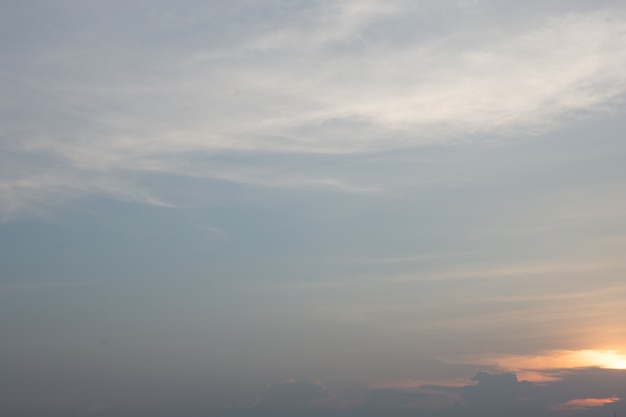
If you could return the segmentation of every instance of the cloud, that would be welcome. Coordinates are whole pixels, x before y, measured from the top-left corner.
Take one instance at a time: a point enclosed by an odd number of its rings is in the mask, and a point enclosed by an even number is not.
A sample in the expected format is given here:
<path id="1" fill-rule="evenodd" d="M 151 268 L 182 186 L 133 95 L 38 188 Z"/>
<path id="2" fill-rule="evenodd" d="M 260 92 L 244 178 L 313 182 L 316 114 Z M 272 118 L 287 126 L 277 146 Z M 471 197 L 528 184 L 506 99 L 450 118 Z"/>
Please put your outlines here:
<path id="1" fill-rule="evenodd" d="M 250 49 L 271 50 L 297 49 L 302 50 L 313 50 L 337 43 L 349 41 L 360 36 L 360 32 L 370 23 L 383 17 L 399 13 L 403 10 L 399 3 L 385 2 L 369 0 L 352 0 L 338 3 L 326 3 L 302 10 L 296 14 L 295 22 L 282 28 L 272 29 L 252 41 L 247 45 Z"/>
<path id="2" fill-rule="evenodd" d="M 480 371 L 463 386 L 426 385 L 410 388 L 383 388 L 367 390 L 360 401 L 350 403 L 341 401 L 340 396 L 318 382 L 308 381 L 293 381 L 271 387 L 263 398 L 248 410 L 240 410 L 243 416 L 257 417 L 292 415 L 296 412 L 300 415 L 345 417 L 362 416 L 381 416 L 400 417 L 417 415 L 453 417 L 460 416 L 537 416 L 568 415 L 591 416 L 602 415 L 610 405 L 611 411 L 624 409 L 622 385 L 626 372 L 594 369 L 562 370 L 563 378 L 557 381 L 537 383 L 520 381 L 514 373 L 492 374 Z M 321 398 L 337 398 L 334 404 L 324 408 L 317 408 L 312 405 Z M 591 395 L 584 397 L 577 396 L 584 393 Z M 590 387 L 590 382 L 596 386 Z"/>
<path id="3" fill-rule="evenodd" d="M 49 283 L 33 282 L 31 283 L 13 283 L 0 285 L 0 293 L 5 292 L 12 292 L 35 291 L 50 289 L 62 289 L 62 288 L 79 286 L 94 285 L 94 282 L 61 282 Z"/>
<path id="4" fill-rule="evenodd" d="M 413 416 L 417 413 L 431 413 L 439 411 L 455 405 L 461 399 L 450 393 L 438 391 L 417 391 L 393 389 L 377 389 L 369 392 L 366 397 L 361 403 L 354 407 L 354 415 L 363 416 L 378 416 L 382 415 L 397 416 Z"/>
<path id="5" fill-rule="evenodd" d="M 246 85 L 279 111 L 241 125 L 245 135 L 246 125 L 251 126 L 249 136 L 282 137 L 282 142 L 262 140 L 256 143 L 266 149 L 335 152 L 365 151 L 416 145 L 478 135 L 508 134 L 522 130 L 528 132 L 555 127 L 562 118 L 578 112 L 605 111 L 618 104 L 624 92 L 624 78 L 619 70 L 626 56 L 618 52 L 626 40 L 623 20 L 616 11 L 600 11 L 593 13 L 574 13 L 545 17 L 509 30 L 497 26 L 490 32 L 477 27 L 457 29 L 452 28 L 436 39 L 415 39 L 407 44 L 393 43 L 388 38 L 372 36 L 363 28 L 359 34 L 365 46 L 355 47 L 347 54 L 335 55 L 330 47 L 340 41 L 334 37 L 326 42 L 324 48 L 313 41 L 284 45 L 275 52 L 279 65 L 272 65 L 271 71 L 256 66 L 253 74 L 242 70 L 240 85 Z M 409 7 L 384 16 L 386 28 L 407 15 L 418 21 L 422 18 L 417 10 Z M 298 34 L 289 38 L 316 39 L 312 28 L 304 25 L 294 29 Z M 282 109 L 281 103 L 297 104 L 294 109 Z"/>
<path id="6" fill-rule="evenodd" d="M 587 409 L 593 407 L 599 407 L 614 403 L 620 401 L 620 397 L 612 397 L 610 398 L 586 398 L 570 400 L 564 403 L 552 407 L 553 410 L 582 410 Z"/>
<path id="7" fill-rule="evenodd" d="M 113 27 L 87 9 L 77 8 L 70 15 L 60 10 L 36 18 L 64 28 L 64 36 L 50 41 L 44 36 L 6 51 L 13 63 L 2 75 L 4 117 L 0 134 L 2 216 L 39 208 L 90 192 L 112 194 L 151 204 L 177 205 L 152 194 L 141 185 L 143 177 L 159 174 L 178 175 L 261 186 L 296 188 L 317 187 L 349 192 L 367 192 L 374 189 L 361 178 L 350 180 L 350 170 L 321 173 L 282 162 L 270 167 L 252 157 L 244 164 L 224 158 L 232 153 L 271 154 L 350 154 L 506 136 L 554 130 L 569 120 L 601 113 L 620 111 L 626 87 L 626 26 L 623 9 L 609 9 L 560 11 L 497 21 L 491 3 L 350 1 L 288 7 L 271 3 L 265 14 L 244 2 L 230 9 L 186 11 L 156 5 L 149 20 L 122 19 Z M 221 33 L 214 33 L 204 15 L 222 17 Z M 163 41 L 159 49 L 145 39 L 148 34 Z M 103 7 L 102 17 L 116 10 Z M 129 16 L 142 16 L 131 6 Z M 193 162 L 201 154 L 207 163 Z M 128 33 L 129 39 L 120 39 L 119 32 Z"/>
<path id="8" fill-rule="evenodd" d="M 0 396 L 0 412 L 4 415 L 23 416 L 40 415 L 44 414 L 54 417 L 66 415 L 69 413 L 84 416 L 96 416 L 109 415 L 108 412 L 113 412 L 111 404 L 101 399 L 86 398 L 67 396 L 55 396 L 35 397 L 31 396 L 17 397 L 6 397 Z"/>
<path id="9" fill-rule="evenodd" d="M 257 407 L 265 410 L 266 409 L 273 409 L 278 406 L 282 407 L 286 407 L 293 411 L 306 410 L 313 407 L 315 402 L 323 399 L 329 396 L 329 391 L 319 381 L 303 380 L 294 380 L 288 382 L 275 385 L 270 388 Z"/>
<path id="10" fill-rule="evenodd" d="M 264 395 L 250 402 L 248 407 L 242 409 L 230 411 L 236 415 L 249 416 L 274 416 L 278 417 L 282 416 L 303 415 L 301 416 L 315 415 L 325 408 L 325 403 L 333 399 L 333 394 L 323 385 L 319 381 L 309 380 L 293 380 L 286 382 L 277 384 L 268 388 Z"/>

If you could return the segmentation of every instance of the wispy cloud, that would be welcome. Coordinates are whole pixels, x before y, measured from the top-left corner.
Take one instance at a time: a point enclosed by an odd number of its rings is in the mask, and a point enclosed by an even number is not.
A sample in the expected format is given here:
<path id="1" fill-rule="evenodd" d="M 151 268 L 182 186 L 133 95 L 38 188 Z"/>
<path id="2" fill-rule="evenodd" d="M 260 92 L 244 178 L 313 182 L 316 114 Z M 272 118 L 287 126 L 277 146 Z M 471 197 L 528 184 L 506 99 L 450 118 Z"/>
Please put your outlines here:
<path id="1" fill-rule="evenodd" d="M 12 283 L 0 285 L 0 292 L 13 292 L 32 291 L 36 291 L 50 289 L 55 289 L 67 287 L 86 286 L 94 285 L 94 282 L 52 282 L 48 283 L 42 282 L 25 282 L 21 283 Z"/>
<path id="2" fill-rule="evenodd" d="M 3 79 L 10 84 L 4 105 L 17 115 L 2 118 L 2 210 L 5 216 L 40 202 L 93 189 L 114 193 L 129 173 L 191 175 L 263 186 L 328 188 L 348 192 L 367 192 L 377 188 L 347 179 L 345 171 L 324 176 L 291 167 L 285 172 L 252 164 L 223 163 L 219 169 L 188 163 L 190 155 L 213 155 L 217 152 L 339 153 L 368 152 L 483 137 L 554 129 L 567 119 L 620 110 L 626 87 L 626 25 L 622 10 L 577 11 L 516 21 L 482 23 L 480 19 L 461 25 L 447 25 L 442 9 L 461 17 L 480 16 L 483 6 L 458 3 L 412 5 L 406 2 L 351 1 L 288 9 L 284 18 L 269 18 L 240 35 L 225 31 L 229 46 L 201 46 L 193 37 L 178 35 L 171 45 L 158 51 L 137 41 L 124 43 L 111 33 L 98 33 L 106 47 L 84 45 L 80 27 L 61 44 L 36 44 L 35 51 L 46 50 L 35 59 L 27 52 L 7 51 L 15 56 L 16 64 L 3 72 Z M 414 23 L 425 21 L 436 15 L 437 36 L 422 36 Z M 171 204 L 151 195 L 140 199 L 151 204 Z M 112 186 L 107 190 L 99 186 L 104 180 Z M 146 30 L 164 30 L 156 24 Z M 188 26 L 197 31 L 198 21 Z M 202 39 L 211 35 L 194 32 Z"/>
<path id="3" fill-rule="evenodd" d="M 564 403 L 553 406 L 551 410 L 564 411 L 582 410 L 594 407 L 599 407 L 603 406 L 617 402 L 621 400 L 619 397 L 612 397 L 608 398 L 582 398 L 570 400 Z"/>

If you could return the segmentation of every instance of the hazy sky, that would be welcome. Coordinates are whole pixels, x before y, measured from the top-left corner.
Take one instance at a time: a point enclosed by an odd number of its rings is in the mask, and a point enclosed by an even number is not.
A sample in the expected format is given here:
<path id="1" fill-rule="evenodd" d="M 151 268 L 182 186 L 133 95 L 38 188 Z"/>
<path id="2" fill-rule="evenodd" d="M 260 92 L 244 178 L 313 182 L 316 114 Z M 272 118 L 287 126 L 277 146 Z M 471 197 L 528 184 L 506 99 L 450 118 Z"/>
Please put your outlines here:
<path id="1" fill-rule="evenodd" d="M 20 0 L 0 3 L 0 416 L 182 417 L 555 416 L 626 416 L 626 5 L 623 1 L 247 0 L 210 1 Z"/>

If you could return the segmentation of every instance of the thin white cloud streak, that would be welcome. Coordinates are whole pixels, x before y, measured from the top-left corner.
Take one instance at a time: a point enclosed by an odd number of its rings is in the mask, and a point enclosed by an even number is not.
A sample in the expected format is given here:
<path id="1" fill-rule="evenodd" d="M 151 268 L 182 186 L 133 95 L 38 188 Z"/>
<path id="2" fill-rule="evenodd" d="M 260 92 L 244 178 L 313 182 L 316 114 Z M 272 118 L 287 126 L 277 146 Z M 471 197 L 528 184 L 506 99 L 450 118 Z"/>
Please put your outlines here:
<path id="1" fill-rule="evenodd" d="M 471 254 L 473 252 L 461 252 L 459 253 L 438 253 L 414 255 L 395 257 L 369 258 L 359 259 L 340 259 L 339 262 L 351 262 L 357 264 L 393 265 L 394 264 L 407 264 L 420 263 L 445 259 L 450 259 L 464 257 Z"/>
<path id="2" fill-rule="evenodd" d="M 196 226 L 201 229 L 207 231 L 213 235 L 218 237 L 222 239 L 231 239 L 232 235 L 229 233 L 217 227 L 209 225 L 203 224 L 197 224 Z"/>
<path id="3" fill-rule="evenodd" d="M 493 267 L 485 268 L 471 268 L 464 269 L 460 268 L 455 271 L 447 271 L 424 276 L 402 277 L 391 278 L 390 281 L 401 281 L 405 280 L 417 282 L 432 281 L 456 281 L 482 279 L 503 279 L 515 277 L 527 277 L 546 276 L 552 274 L 587 274 L 591 272 L 616 271 L 626 269 L 626 263 L 599 261 L 592 262 L 586 261 L 581 262 L 568 259 L 560 262 L 552 263 L 540 264 L 526 265 L 508 265 L 502 268 Z"/>
<path id="4" fill-rule="evenodd" d="M 49 208 L 62 204 L 78 195 L 93 194 L 101 194 L 112 195 L 122 200 L 138 202 L 162 207 L 175 208 L 180 206 L 164 201 L 128 180 L 123 179 L 118 176 L 108 176 L 101 173 L 97 175 L 87 172 L 55 172 L 53 168 L 50 173 L 31 173 L 17 179 L 0 179 L 0 223 L 12 220 L 21 214 L 27 214 L 45 217 Z"/>
<path id="5" fill-rule="evenodd" d="M 74 194 L 83 189 L 98 190 L 102 178 L 114 186 L 124 182 L 111 179 L 131 171 L 199 176 L 255 185 L 286 187 L 327 187 L 348 192 L 370 192 L 376 188 L 348 181 L 338 176 L 312 176 L 308 173 L 280 172 L 270 169 L 244 167 L 234 164 L 216 170 L 186 163 L 187 155 L 220 151 L 327 153 L 367 152 L 522 132 L 540 132 L 556 128 L 572 117 L 620 110 L 626 87 L 626 21 L 622 10 L 601 10 L 589 13 L 578 12 L 482 27 L 480 22 L 449 28 L 432 39 L 413 33 L 402 43 L 380 33 L 393 33 L 396 22 L 424 19 L 417 5 L 371 1 L 332 3 L 296 13 L 278 27 L 270 24 L 226 49 L 181 48 L 156 54 L 153 49 L 113 45 L 114 55 L 110 49 L 88 49 L 70 44 L 51 49 L 38 60 L 48 73 L 10 74 L 19 87 L 11 92 L 37 110 L 26 114 L 27 120 L 6 120 L 3 147 L 7 151 L 2 159 L 21 156 L 15 173 L 2 174 L 2 211 L 5 217 L 62 192 Z M 45 155 L 51 158 L 44 165 L 28 160 L 34 155 Z M 106 74 L 98 66 L 105 60 L 113 61 Z M 159 200 L 152 196 L 141 200 L 152 203 Z"/>
<path id="6" fill-rule="evenodd" d="M 371 0 L 333 2 L 322 4 L 299 14 L 296 19 L 298 24 L 276 30 L 272 30 L 247 44 L 250 49 L 272 50 L 297 49 L 313 49 L 337 42 L 341 42 L 356 36 L 367 24 L 377 20 L 382 16 L 387 16 L 402 13 L 402 8 L 399 3 L 375 1 Z"/>
<path id="7" fill-rule="evenodd" d="M 447 360 L 446 354 L 460 351 L 475 354 L 496 350 L 500 352 L 534 352 L 553 349 L 577 349 L 625 344 L 626 338 L 621 320 L 625 312 L 623 303 L 626 287 L 622 279 L 626 265 L 618 262 L 570 258 L 545 262 L 537 261 L 512 265 L 486 258 L 483 264 L 436 265 L 404 274 L 382 273 L 375 275 L 333 276 L 325 286 L 292 283 L 288 286 L 264 286 L 263 291 L 273 293 L 281 299 L 288 296 L 293 302 L 290 315 L 318 326 L 343 326 L 358 332 L 383 334 L 390 343 L 376 341 L 378 348 L 408 360 L 409 356 L 420 354 Z M 400 347 L 411 347 L 410 355 Z M 572 310 L 572 305 L 582 306 Z"/>
<path id="8" fill-rule="evenodd" d="M 50 289 L 54 289 L 70 287 L 96 285 L 92 282 L 53 282 L 49 283 L 37 282 L 32 282 L 30 283 L 16 283 L 10 284 L 0 285 L 0 292 L 12 292 L 35 291 Z"/>

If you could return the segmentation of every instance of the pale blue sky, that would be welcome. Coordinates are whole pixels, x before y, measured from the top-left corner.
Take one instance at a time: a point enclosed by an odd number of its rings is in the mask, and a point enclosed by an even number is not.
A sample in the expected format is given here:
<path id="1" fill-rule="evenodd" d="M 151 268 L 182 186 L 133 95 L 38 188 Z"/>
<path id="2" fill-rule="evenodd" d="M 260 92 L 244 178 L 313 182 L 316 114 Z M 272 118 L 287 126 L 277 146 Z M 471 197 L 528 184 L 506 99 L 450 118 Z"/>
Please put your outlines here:
<path id="1" fill-rule="evenodd" d="M 3 2 L 0 7 L 0 261 L 0 413 L 14 415 L 183 416 L 384 415 L 392 417 L 437 410 L 446 415 L 497 415 L 503 408 L 536 415 L 579 411 L 586 416 L 626 411 L 622 359 L 626 368 L 625 296 L 626 186 L 624 99 L 626 83 L 626 10 L 621 2 L 391 1 L 107 1 Z M 499 404 L 491 399 L 499 386 L 518 394 Z"/>

